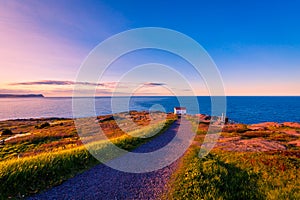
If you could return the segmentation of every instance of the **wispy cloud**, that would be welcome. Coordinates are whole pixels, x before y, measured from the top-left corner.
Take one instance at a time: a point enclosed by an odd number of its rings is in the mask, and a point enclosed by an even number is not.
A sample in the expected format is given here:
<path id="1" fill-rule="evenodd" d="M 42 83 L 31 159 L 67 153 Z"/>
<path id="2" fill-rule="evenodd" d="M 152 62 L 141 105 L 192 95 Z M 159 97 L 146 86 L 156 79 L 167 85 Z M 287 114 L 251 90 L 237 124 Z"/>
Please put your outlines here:
<path id="1" fill-rule="evenodd" d="M 152 82 L 151 82 L 144 83 L 144 86 L 152 87 L 159 86 L 163 86 L 167 84 L 163 83 L 160 83 Z"/>
<path id="2" fill-rule="evenodd" d="M 76 85 L 87 86 L 95 86 L 104 88 L 108 89 L 123 88 L 127 88 L 131 85 L 136 85 L 136 84 L 128 82 L 129 83 L 121 82 L 104 82 L 100 83 L 86 82 L 80 82 L 65 80 L 40 80 L 38 81 L 19 82 L 17 82 L 7 84 L 10 86 L 24 86 L 37 85 L 35 86 L 41 85 L 60 86 L 72 86 Z"/>
<path id="3" fill-rule="evenodd" d="M 13 86 L 20 85 L 79 85 L 96 86 L 105 86 L 105 84 L 101 83 L 82 82 L 68 81 L 49 80 L 43 80 L 39 81 L 25 82 L 12 83 L 8 84 Z"/>
<path id="4" fill-rule="evenodd" d="M 72 96 L 75 86 L 80 86 L 76 88 L 76 95 L 83 96 L 91 96 L 95 95 L 99 96 L 120 95 L 148 95 L 152 94 L 158 95 L 162 93 L 162 88 L 166 88 L 161 86 L 167 86 L 167 83 L 157 82 L 119 82 L 115 81 L 109 82 L 102 82 L 98 83 L 94 82 L 79 82 L 71 80 L 38 80 L 36 81 L 15 82 L 6 84 L 7 90 L 9 87 L 9 90 L 2 91 L 6 93 L 25 93 L 30 91 L 32 93 L 42 93 L 47 96 Z M 0 93 L 1 89 L 0 87 Z"/>

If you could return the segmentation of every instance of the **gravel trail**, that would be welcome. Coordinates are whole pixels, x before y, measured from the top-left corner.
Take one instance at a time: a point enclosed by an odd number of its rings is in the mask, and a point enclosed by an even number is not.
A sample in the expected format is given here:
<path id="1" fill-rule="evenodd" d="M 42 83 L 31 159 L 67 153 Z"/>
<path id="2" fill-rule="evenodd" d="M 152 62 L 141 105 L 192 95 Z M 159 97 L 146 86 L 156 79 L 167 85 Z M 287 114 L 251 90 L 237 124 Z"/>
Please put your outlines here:
<path id="1" fill-rule="evenodd" d="M 65 199 L 103 199 L 107 200 L 114 199 L 159 199 L 160 196 L 166 192 L 166 185 L 170 177 L 175 170 L 178 164 L 178 160 L 168 166 L 153 172 L 143 173 L 129 173 L 116 170 L 109 167 L 103 164 L 100 164 L 87 171 L 68 180 L 62 184 L 42 193 L 29 198 L 27 199 L 58 199 L 56 200 Z M 147 152 L 154 151 L 166 145 L 173 139 L 176 134 L 180 124 L 188 125 L 186 131 L 191 131 L 189 121 L 182 119 L 173 123 L 168 130 L 151 141 L 141 146 L 134 150 L 136 152 Z M 180 143 L 179 139 L 178 143 Z"/>

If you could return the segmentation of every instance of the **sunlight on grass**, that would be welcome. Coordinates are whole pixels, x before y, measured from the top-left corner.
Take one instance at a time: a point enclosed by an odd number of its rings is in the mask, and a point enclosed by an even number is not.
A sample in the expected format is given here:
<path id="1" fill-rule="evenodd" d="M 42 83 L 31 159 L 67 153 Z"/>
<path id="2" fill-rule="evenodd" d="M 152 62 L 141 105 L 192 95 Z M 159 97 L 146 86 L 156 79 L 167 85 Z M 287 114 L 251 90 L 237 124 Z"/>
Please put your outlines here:
<path id="1" fill-rule="evenodd" d="M 170 190 L 166 199 L 300 199 L 300 175 L 299 173 L 300 159 L 295 157 L 287 157 L 280 155 L 270 155 L 263 153 L 256 153 L 224 152 L 216 150 L 212 152 L 206 157 L 202 159 L 198 157 L 199 148 L 193 146 L 186 154 L 182 160 L 179 168 L 173 176 L 169 186 Z"/>
<path id="2" fill-rule="evenodd" d="M 81 146 L 73 148 L 54 152 L 41 153 L 37 155 L 20 158 L 13 158 L 4 160 L 0 162 L 0 179 L 1 185 L 0 189 L 1 199 L 5 199 L 9 197 L 22 197 L 23 195 L 27 196 L 61 183 L 71 177 L 99 163 L 87 150 L 84 146 Z M 125 135 L 109 140 L 119 147 L 126 150 L 131 150 L 148 141 L 159 134 L 165 130 L 174 122 L 175 118 L 169 119 L 164 123 L 163 122 L 133 131 L 132 134 Z M 88 144 L 96 151 L 106 151 L 112 154 L 107 149 L 109 141 L 98 141 Z M 108 160 L 114 157 L 111 155 L 107 155 Z M 142 136 L 147 138 L 134 137 L 132 136 Z M 154 133 L 158 133 L 155 136 Z"/>

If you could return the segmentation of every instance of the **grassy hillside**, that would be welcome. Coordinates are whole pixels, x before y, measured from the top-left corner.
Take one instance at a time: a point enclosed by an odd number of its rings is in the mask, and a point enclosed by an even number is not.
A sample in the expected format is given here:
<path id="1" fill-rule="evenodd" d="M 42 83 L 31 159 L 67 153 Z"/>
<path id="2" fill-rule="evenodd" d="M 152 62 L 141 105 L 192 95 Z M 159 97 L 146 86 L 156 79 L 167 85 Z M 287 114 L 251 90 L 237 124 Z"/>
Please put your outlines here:
<path id="1" fill-rule="evenodd" d="M 99 163 L 86 149 L 82 144 L 81 144 L 72 120 L 64 119 L 63 120 L 57 119 L 42 119 L 44 120 L 14 121 L 1 122 L 6 124 L 5 129 L 11 128 L 13 134 L 24 129 L 33 133 L 7 141 L 1 148 L 0 175 L 0 179 L 1 185 L 0 189 L 1 199 L 5 199 L 9 197 L 16 197 L 21 198 L 35 193 L 61 183 L 71 177 Z M 147 121 L 143 117 L 139 118 L 140 129 L 131 131 L 130 134 L 126 134 L 120 129 L 112 129 L 115 125 L 114 119 L 109 116 L 99 119 L 99 125 L 105 126 L 111 142 L 123 149 L 131 150 L 153 138 L 151 137 L 145 139 L 138 137 L 142 135 L 143 137 L 151 136 L 159 130 L 161 130 L 155 136 L 164 131 L 177 117 L 169 114 L 166 121 L 161 120 L 160 114 L 157 113 L 153 124 L 145 123 Z M 94 141 L 87 145 L 91 145 L 95 151 L 105 151 L 108 146 L 108 141 Z M 135 113 L 131 115 L 145 115 L 145 113 Z M 45 120 L 49 124 L 41 126 L 41 124 L 45 124 Z M 9 138 L 6 135 L 1 138 Z M 112 156 L 108 155 L 109 159 Z"/>
<path id="2" fill-rule="evenodd" d="M 300 134 L 298 125 L 269 123 L 252 126 L 240 124 L 226 125 L 218 142 L 213 150 L 204 158 L 200 158 L 198 154 L 207 129 L 207 124 L 200 123 L 197 125 L 198 133 L 193 144 L 180 161 L 180 166 L 172 178 L 169 184 L 169 193 L 163 198 L 168 199 L 275 199 L 300 199 L 300 147 L 296 144 L 299 144 Z"/>

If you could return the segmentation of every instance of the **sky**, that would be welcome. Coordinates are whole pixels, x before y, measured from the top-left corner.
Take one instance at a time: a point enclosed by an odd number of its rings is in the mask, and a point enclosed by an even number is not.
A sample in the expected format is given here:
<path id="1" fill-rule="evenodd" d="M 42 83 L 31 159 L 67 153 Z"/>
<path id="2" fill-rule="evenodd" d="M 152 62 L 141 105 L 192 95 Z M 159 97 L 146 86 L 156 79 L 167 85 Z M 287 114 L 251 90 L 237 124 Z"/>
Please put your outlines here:
<path id="1" fill-rule="evenodd" d="M 87 91 L 96 91 L 97 96 L 120 95 L 210 95 L 204 78 L 196 73 L 191 65 L 182 58 L 169 52 L 152 49 L 147 49 L 129 53 L 115 60 L 108 69 L 97 82 L 83 81 L 78 83 L 77 78 L 82 64 L 89 54 L 96 46 L 110 37 L 121 32 L 136 28 L 149 27 L 159 27 L 171 29 L 183 33 L 196 41 L 204 48 L 216 65 L 222 78 L 226 96 L 241 96 L 264 95 L 269 96 L 285 95 L 300 96 L 300 25 L 299 1 L 223 1 L 219 0 L 203 1 L 165 1 L 153 0 L 149 1 L 127 0 L 110 1 L 72 0 L 53 1 L 49 0 L 0 0 L 0 93 L 20 94 L 35 93 L 41 93 L 47 96 L 72 96 L 75 83 Z M 91 94 L 87 92 L 81 95 Z"/>

